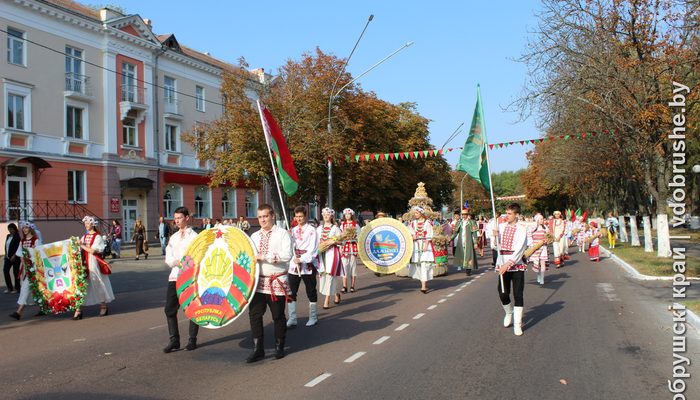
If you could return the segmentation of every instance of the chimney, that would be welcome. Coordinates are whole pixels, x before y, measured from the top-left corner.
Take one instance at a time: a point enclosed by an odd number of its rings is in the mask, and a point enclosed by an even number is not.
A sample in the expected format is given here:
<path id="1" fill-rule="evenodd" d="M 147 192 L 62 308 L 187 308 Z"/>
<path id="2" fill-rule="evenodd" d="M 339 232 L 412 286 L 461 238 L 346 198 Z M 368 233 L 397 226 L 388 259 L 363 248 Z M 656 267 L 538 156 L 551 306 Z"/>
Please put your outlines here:
<path id="1" fill-rule="evenodd" d="M 152 21 L 149 19 L 144 19 L 144 23 L 148 26 L 151 31 L 152 31 Z"/>

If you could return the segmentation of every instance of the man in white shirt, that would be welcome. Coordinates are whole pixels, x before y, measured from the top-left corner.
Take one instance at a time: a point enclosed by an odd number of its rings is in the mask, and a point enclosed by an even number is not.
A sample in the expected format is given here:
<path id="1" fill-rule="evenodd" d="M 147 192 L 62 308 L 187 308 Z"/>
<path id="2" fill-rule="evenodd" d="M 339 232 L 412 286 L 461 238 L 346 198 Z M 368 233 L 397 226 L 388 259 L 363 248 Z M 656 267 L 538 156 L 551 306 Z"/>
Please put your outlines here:
<path id="1" fill-rule="evenodd" d="M 318 274 L 316 266 L 318 262 L 317 254 L 318 250 L 318 238 L 316 230 L 308 224 L 307 209 L 303 206 L 299 206 L 294 209 L 295 214 L 294 219 L 298 225 L 292 229 L 292 236 L 294 247 L 294 257 L 289 265 L 289 279 L 292 301 L 288 303 L 289 311 L 289 318 L 287 321 L 287 327 L 292 328 L 297 325 L 296 310 L 297 293 L 302 280 L 305 285 L 307 298 L 309 299 L 309 319 L 306 326 L 314 326 L 317 322 L 317 276 Z"/>
<path id="2" fill-rule="evenodd" d="M 526 249 L 527 231 L 524 225 L 518 224 L 518 219 L 520 212 L 520 206 L 516 203 L 512 203 L 506 207 L 506 223 L 499 224 L 498 230 L 491 233 L 497 240 L 500 251 L 496 264 L 496 270 L 499 275 L 498 293 L 505 311 L 504 326 L 508 327 L 513 321 L 515 335 L 522 336 L 522 321 L 524 305 L 523 298 L 525 275 L 528 266 L 523 260 L 523 256 Z M 513 303 L 510 298 L 511 282 L 513 289 Z"/>
<path id="3" fill-rule="evenodd" d="M 254 347 L 252 352 L 245 362 L 252 363 L 264 357 L 264 340 L 263 317 L 268 306 L 272 315 L 275 331 L 275 346 L 274 359 L 284 358 L 284 348 L 287 328 L 285 314 L 285 304 L 291 292 L 288 280 L 287 270 L 293 255 L 291 237 L 287 231 L 275 225 L 275 214 L 270 204 L 261 204 L 256 211 L 261 229 L 250 236 L 257 250 L 256 260 L 260 273 L 256 292 L 249 305 L 249 316 Z"/>
<path id="4" fill-rule="evenodd" d="M 167 290 L 166 299 L 165 312 L 170 338 L 170 342 L 163 350 L 164 353 L 169 353 L 180 348 L 180 339 L 178 325 L 177 314 L 180 307 L 176 289 L 176 283 L 181 261 L 189 245 L 195 238 L 197 234 L 189 225 L 189 210 L 185 207 L 178 207 L 174 212 L 174 221 L 179 230 L 170 237 L 166 250 L 165 262 L 171 269 Z M 190 320 L 189 323 L 189 341 L 184 350 L 192 350 L 196 349 L 196 343 L 199 325 Z"/>

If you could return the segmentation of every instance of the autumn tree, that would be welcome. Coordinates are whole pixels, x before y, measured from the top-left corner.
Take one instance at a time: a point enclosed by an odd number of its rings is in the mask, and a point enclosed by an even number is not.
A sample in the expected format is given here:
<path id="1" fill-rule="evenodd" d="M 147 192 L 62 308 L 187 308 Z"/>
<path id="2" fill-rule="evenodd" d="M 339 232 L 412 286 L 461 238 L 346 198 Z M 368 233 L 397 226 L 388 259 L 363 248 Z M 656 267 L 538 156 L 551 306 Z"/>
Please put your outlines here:
<path id="1" fill-rule="evenodd" d="M 411 102 L 394 105 L 376 98 L 375 93 L 363 91 L 358 85 L 350 84 L 352 76 L 341 72 L 345 61 L 317 50 L 303 54 L 300 60 L 289 60 L 280 68 L 271 85 L 255 82 L 242 59 L 237 70 L 225 72 L 221 89 L 226 111 L 219 120 L 200 125 L 194 130 L 183 135 L 184 141 L 194 144 L 200 159 L 211 161 L 212 184 L 219 184 L 225 180 L 246 179 L 250 182 L 275 184 L 258 115 L 250 98 L 259 98 L 273 114 L 285 137 L 299 177 L 299 190 L 286 204 L 326 202 L 327 184 L 327 159 L 334 159 L 334 207 L 339 208 L 350 207 L 363 210 L 403 211 L 418 182 L 423 180 L 437 204 L 449 202 L 452 188 L 448 173 L 449 167 L 442 156 L 428 160 L 386 161 L 379 163 L 347 163 L 344 157 L 371 152 L 391 152 L 430 149 L 428 125 L 429 120 L 419 115 Z M 328 131 L 329 98 L 336 79 L 335 89 L 348 85 L 331 102 L 332 131 Z"/>

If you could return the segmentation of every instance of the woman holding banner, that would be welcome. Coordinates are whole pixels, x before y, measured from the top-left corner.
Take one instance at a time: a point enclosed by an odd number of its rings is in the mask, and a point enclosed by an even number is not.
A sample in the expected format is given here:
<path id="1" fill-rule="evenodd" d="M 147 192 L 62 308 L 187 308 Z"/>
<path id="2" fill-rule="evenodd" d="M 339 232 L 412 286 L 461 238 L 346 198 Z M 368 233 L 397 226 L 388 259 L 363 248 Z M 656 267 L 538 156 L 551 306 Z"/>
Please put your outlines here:
<path id="1" fill-rule="evenodd" d="M 82 221 L 88 233 L 81 238 L 80 244 L 83 262 L 89 270 L 88 283 L 83 303 L 83 306 L 101 304 L 100 317 L 108 315 L 108 308 L 106 303 L 110 302 L 115 299 L 108 274 L 102 274 L 103 268 L 109 268 L 101 257 L 101 253 L 105 247 L 105 243 L 100 233 L 95 226 L 96 220 L 90 216 L 85 216 Z M 81 308 L 76 309 L 73 320 L 82 320 L 82 305 Z"/>
<path id="2" fill-rule="evenodd" d="M 20 243 L 15 256 L 21 260 L 20 273 L 21 287 L 19 299 L 17 303 L 19 304 L 17 311 L 9 315 L 12 318 L 19 320 L 21 316 L 22 312 L 26 305 L 34 303 L 31 293 L 31 289 L 29 284 L 28 273 L 25 266 L 24 260 L 23 249 L 27 249 L 42 245 L 41 241 L 37 236 L 35 231 L 29 222 L 23 221 L 18 223 L 23 234 L 23 238 Z M 34 316 L 39 316 L 44 315 L 41 311 Z"/>
<path id="3" fill-rule="evenodd" d="M 318 292 L 325 296 L 323 308 L 328 310 L 329 306 L 329 297 L 332 292 L 335 296 L 334 303 L 339 304 L 341 300 L 341 296 L 337 289 L 336 282 L 336 277 L 340 276 L 345 278 L 345 273 L 342 265 L 339 246 L 341 243 L 338 239 L 341 233 L 335 221 L 335 212 L 327 207 L 322 210 L 322 215 L 323 221 L 317 229 L 317 235 L 319 239 L 318 270 L 320 276 Z"/>
<path id="4" fill-rule="evenodd" d="M 414 242 L 414 249 L 409 268 L 409 276 L 414 279 L 421 280 L 421 292 L 427 294 L 427 281 L 433 280 L 433 268 L 435 264 L 432 241 L 433 233 L 433 223 L 425 217 L 425 211 L 422 207 L 416 206 L 413 208 L 415 219 L 409 223 L 408 227 L 412 234 Z"/>

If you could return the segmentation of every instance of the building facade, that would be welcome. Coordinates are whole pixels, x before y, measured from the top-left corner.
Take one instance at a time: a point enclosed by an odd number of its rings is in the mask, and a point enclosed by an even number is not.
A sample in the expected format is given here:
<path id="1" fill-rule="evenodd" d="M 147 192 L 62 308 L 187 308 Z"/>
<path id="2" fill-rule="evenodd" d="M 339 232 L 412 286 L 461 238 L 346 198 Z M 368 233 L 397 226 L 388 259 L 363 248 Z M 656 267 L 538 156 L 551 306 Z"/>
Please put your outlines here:
<path id="1" fill-rule="evenodd" d="M 177 206 L 186 205 L 198 224 L 205 218 L 235 219 L 242 215 L 254 225 L 257 205 L 268 200 L 264 194 L 238 181 L 210 189 L 206 161 L 198 159 L 195 151 L 180 139 L 182 133 L 195 129 L 197 124 L 217 119 L 223 112 L 219 89 L 223 69 L 237 67 L 179 44 L 174 34 L 158 35 L 153 33 L 151 23 L 137 14 L 123 15 L 109 9 L 95 10 L 69 0 L 0 0 L 0 28 L 6 37 L 7 55 L 0 63 L 2 94 L 0 98 L 0 165 L 3 190 L 0 196 L 3 221 L 34 220 L 42 231 L 45 241 L 58 240 L 84 232 L 81 224 L 66 221 L 79 221 L 87 213 L 104 220 L 103 229 L 115 219 L 124 226 L 127 241 L 136 218 L 141 219 L 153 239 L 160 215 L 170 220 Z M 264 85 L 271 77 L 261 70 L 251 71 L 251 82 Z"/>

